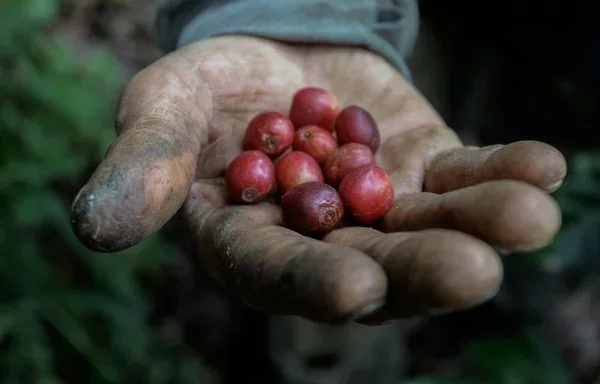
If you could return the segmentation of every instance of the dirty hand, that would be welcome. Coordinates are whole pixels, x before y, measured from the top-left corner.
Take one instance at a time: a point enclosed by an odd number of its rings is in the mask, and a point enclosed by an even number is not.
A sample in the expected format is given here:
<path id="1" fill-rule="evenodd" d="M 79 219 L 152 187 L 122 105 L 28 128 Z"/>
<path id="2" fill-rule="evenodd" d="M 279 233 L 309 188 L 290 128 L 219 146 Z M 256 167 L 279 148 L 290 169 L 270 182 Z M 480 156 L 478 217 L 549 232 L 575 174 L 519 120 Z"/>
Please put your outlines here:
<path id="1" fill-rule="evenodd" d="M 81 241 L 96 251 L 113 252 L 134 245 L 156 231 L 181 208 L 197 242 L 198 257 L 211 276 L 251 306 L 273 313 L 301 315 L 321 322 L 351 319 L 372 323 L 423 313 L 470 308 L 494 296 L 502 279 L 502 264 L 492 246 L 513 250 L 532 250 L 550 243 L 560 227 L 560 210 L 547 192 L 559 187 L 566 173 L 565 159 L 557 150 L 543 143 L 530 141 L 481 148 L 465 147 L 423 98 L 385 59 L 362 49 L 345 47 L 290 45 L 250 37 L 230 36 L 210 39 L 186 47 L 160 59 L 134 77 L 121 98 L 116 124 L 119 135 L 99 167 L 74 200 L 72 215 L 74 229 Z M 249 120 L 260 111 L 271 110 L 287 113 L 293 92 L 304 86 L 320 86 L 333 92 L 341 105 L 358 104 L 372 112 L 381 129 L 382 145 L 377 155 L 379 163 L 388 170 L 397 190 L 395 205 L 378 230 L 360 227 L 337 229 L 319 242 L 282 227 L 279 207 L 268 203 L 251 206 L 226 205 L 222 176 L 227 165 L 240 151 L 241 137 Z"/>

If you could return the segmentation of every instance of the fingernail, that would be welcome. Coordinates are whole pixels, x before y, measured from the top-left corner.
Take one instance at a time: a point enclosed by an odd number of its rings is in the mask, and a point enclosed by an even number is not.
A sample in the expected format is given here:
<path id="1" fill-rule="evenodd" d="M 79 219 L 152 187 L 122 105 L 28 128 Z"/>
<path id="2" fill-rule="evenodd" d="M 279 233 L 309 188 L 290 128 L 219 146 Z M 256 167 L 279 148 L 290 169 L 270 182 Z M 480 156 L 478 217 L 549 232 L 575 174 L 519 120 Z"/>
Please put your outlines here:
<path id="1" fill-rule="evenodd" d="M 336 325 L 341 326 L 346 325 L 353 322 L 356 322 L 362 319 L 367 318 L 371 315 L 375 313 L 383 307 L 385 303 L 385 300 L 378 300 L 369 303 L 359 308 L 349 315 L 339 318 L 332 319 L 326 322 L 332 325 Z"/>
<path id="2" fill-rule="evenodd" d="M 508 249 L 496 246 L 493 246 L 493 249 L 501 256 L 506 256 L 512 253 L 512 251 L 508 250 Z"/>
<path id="3" fill-rule="evenodd" d="M 564 180 L 561 179 L 561 180 L 557 182 L 546 188 L 546 190 L 550 193 L 552 193 L 558 190 L 562 185 L 564 181 Z"/>
<path id="4" fill-rule="evenodd" d="M 354 312 L 348 317 L 348 321 L 356 321 L 369 316 L 376 312 L 384 306 L 386 300 L 378 300 L 369 303 L 366 305 L 360 308 Z"/>
<path id="5" fill-rule="evenodd" d="M 465 311 L 478 307 L 482 305 L 495 298 L 498 294 L 501 288 L 502 287 L 498 286 L 482 295 L 480 300 L 464 306 L 460 307 L 428 307 L 425 311 L 428 315 L 435 316 L 446 315 L 458 312 Z"/>
<path id="6" fill-rule="evenodd" d="M 75 234 L 80 241 L 90 249 L 97 252 L 106 252 L 109 250 L 104 247 L 102 243 L 98 241 L 97 236 L 98 232 L 98 225 L 92 223 L 90 219 L 90 215 L 93 211 L 97 203 L 95 195 L 89 192 L 85 185 L 78 193 L 74 199 L 72 204 L 70 213 L 71 217 L 71 226 Z"/>

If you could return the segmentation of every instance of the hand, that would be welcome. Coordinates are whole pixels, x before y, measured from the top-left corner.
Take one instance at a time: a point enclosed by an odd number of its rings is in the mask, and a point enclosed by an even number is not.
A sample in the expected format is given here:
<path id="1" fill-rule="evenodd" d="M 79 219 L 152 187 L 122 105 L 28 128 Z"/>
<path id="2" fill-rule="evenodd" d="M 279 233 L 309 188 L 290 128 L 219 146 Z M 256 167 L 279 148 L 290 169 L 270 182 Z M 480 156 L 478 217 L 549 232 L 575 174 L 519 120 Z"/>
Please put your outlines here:
<path id="1" fill-rule="evenodd" d="M 557 150 L 540 142 L 520 142 L 481 148 L 465 147 L 417 91 L 387 61 L 361 48 L 291 45 L 251 37 L 231 36 L 209 39 L 181 49 L 155 62 L 133 78 L 122 96 L 116 122 L 119 137 L 110 147 L 104 160 L 75 199 L 72 211 L 74 231 L 89 248 L 110 253 L 134 245 L 156 231 L 181 208 L 197 241 L 198 257 L 211 276 L 251 306 L 273 313 L 301 315 L 320 322 L 351 319 L 374 322 L 440 310 L 458 310 L 476 305 L 494 296 L 502 279 L 502 265 L 492 245 L 511 250 L 532 250 L 550 243 L 560 227 L 560 211 L 546 191 L 554 191 L 566 176 L 565 160 Z M 226 205 L 222 176 L 227 165 L 240 151 L 241 136 L 249 120 L 260 111 L 271 110 L 287 113 L 292 95 L 298 89 L 307 85 L 324 87 L 335 94 L 341 105 L 358 104 L 371 111 L 379 124 L 383 143 L 377 159 L 390 173 L 398 192 L 395 206 L 383 221 L 382 231 L 358 227 L 335 230 L 319 242 L 282 227 L 279 207 L 269 203 L 250 206 Z"/>

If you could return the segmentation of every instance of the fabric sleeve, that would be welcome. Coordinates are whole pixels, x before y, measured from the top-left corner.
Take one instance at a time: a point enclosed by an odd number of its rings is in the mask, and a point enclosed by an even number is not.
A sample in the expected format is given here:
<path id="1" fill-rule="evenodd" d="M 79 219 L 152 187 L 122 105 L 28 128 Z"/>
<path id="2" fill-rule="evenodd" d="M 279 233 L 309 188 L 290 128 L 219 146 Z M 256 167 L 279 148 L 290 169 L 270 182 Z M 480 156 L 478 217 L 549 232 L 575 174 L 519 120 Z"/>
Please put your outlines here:
<path id="1" fill-rule="evenodd" d="M 401 72 L 410 82 L 410 73 L 405 61 L 412 51 L 418 33 L 419 19 L 417 0 L 161 0 L 157 20 L 157 26 L 162 49 L 167 52 L 199 40 L 220 35 L 243 34 L 289 42 L 338 44 L 362 46 L 384 57 Z"/>

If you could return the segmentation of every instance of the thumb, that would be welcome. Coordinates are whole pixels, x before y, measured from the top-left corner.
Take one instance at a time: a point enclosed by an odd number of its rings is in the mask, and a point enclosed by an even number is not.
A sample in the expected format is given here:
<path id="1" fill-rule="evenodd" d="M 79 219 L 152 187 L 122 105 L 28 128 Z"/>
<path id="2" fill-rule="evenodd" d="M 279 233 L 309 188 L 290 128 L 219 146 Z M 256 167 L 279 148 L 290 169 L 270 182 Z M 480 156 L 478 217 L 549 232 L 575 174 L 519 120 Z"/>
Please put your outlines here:
<path id="1" fill-rule="evenodd" d="M 157 230 L 174 215 L 183 203 L 193 179 L 200 149 L 205 139 L 208 111 L 197 106 L 210 106 L 210 92 L 199 92 L 194 108 L 189 106 L 188 85 L 181 76 L 176 76 L 169 68 L 168 61 L 159 61 L 138 74 L 131 82 L 122 96 L 116 123 L 119 136 L 110 147 L 104 160 L 75 198 L 71 213 L 74 232 L 83 243 L 92 250 L 103 252 L 114 252 L 133 246 Z"/>

